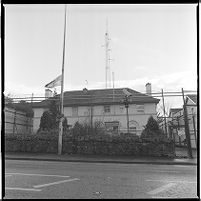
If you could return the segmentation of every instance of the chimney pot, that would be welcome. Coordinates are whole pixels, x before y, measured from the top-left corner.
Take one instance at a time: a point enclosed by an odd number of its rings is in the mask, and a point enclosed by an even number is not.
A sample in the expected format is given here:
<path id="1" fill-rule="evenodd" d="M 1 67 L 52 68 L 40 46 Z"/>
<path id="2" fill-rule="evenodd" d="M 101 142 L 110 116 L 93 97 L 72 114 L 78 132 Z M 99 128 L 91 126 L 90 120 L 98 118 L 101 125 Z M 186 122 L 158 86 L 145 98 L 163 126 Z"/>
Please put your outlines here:
<path id="1" fill-rule="evenodd" d="M 145 85 L 146 89 L 146 94 L 151 96 L 152 91 L 151 88 L 151 83 L 148 83 Z"/>

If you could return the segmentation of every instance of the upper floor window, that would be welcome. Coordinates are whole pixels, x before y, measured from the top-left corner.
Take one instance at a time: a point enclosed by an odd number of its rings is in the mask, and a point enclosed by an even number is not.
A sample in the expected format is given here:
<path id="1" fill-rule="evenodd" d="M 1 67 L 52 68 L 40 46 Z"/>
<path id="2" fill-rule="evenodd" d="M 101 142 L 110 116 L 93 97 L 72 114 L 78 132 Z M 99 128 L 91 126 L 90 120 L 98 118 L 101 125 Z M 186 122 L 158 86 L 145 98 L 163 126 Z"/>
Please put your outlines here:
<path id="1" fill-rule="evenodd" d="M 78 107 L 72 107 L 72 115 L 73 117 L 77 117 L 78 115 Z"/>
<path id="2" fill-rule="evenodd" d="M 142 105 L 137 105 L 137 112 L 145 113 L 144 112 L 144 104 L 140 104 Z"/>
<path id="3" fill-rule="evenodd" d="M 104 112 L 106 113 L 110 113 L 110 106 L 104 106 Z"/>
<path id="4" fill-rule="evenodd" d="M 120 106 L 120 113 L 123 113 L 124 111 L 125 106 Z"/>

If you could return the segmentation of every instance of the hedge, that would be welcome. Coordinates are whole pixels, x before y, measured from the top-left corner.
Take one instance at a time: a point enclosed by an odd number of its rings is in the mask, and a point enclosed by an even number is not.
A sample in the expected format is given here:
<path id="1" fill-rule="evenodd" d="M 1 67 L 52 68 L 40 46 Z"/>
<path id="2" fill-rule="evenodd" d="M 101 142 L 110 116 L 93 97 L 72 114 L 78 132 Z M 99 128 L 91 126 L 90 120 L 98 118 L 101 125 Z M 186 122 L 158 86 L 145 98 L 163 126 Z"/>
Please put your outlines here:
<path id="1" fill-rule="evenodd" d="M 103 135 L 71 136 L 67 135 L 63 134 L 63 140 L 62 153 L 75 154 L 86 154 L 109 155 L 122 155 L 145 156 L 165 156 L 174 157 L 174 145 L 172 141 L 161 139 L 157 140 L 149 139 L 142 139 L 137 136 L 117 136 Z M 58 133 L 51 133 L 43 132 L 45 133 L 31 134 L 10 134 L 5 136 L 5 152 L 17 152 L 50 153 L 57 153 L 58 143 Z"/>

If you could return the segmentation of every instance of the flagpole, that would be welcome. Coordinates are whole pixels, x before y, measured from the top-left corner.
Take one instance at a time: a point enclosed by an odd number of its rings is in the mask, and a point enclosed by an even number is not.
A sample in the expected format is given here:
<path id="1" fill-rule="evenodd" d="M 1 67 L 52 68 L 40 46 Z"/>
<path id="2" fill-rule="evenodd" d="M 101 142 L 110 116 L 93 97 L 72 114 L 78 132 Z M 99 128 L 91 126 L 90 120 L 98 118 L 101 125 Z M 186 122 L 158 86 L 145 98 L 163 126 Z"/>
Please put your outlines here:
<path id="1" fill-rule="evenodd" d="M 61 155 L 62 151 L 62 141 L 63 127 L 62 122 L 63 124 L 63 115 L 64 117 L 63 112 L 63 94 L 64 78 L 64 71 L 65 55 L 65 48 L 66 32 L 66 4 L 65 7 L 65 11 L 64 28 L 64 38 L 63 49 L 63 53 L 62 70 L 62 75 L 61 84 L 61 88 L 60 103 L 61 103 L 60 108 L 60 113 L 61 117 L 59 123 L 59 131 L 58 148 L 58 154 Z"/>

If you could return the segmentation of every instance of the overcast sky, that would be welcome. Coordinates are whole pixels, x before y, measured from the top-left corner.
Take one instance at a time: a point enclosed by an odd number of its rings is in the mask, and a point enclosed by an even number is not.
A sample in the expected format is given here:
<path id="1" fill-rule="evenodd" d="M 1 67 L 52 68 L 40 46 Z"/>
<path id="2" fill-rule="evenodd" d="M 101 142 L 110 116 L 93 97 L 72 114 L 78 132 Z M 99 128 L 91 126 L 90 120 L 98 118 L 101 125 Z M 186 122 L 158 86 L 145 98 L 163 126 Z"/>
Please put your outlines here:
<path id="1" fill-rule="evenodd" d="M 141 92 L 145 92 L 145 84 L 149 81 L 152 85 L 152 92 L 159 92 L 163 88 L 164 91 L 181 91 L 182 86 L 185 90 L 197 90 L 197 41 L 196 18 L 196 4 L 180 5 L 100 5 L 71 5 L 67 4 L 67 31 L 66 52 L 64 82 L 64 90 L 80 90 L 87 86 L 88 89 L 105 88 L 105 61 L 104 36 L 106 28 L 106 20 L 108 18 L 111 54 L 112 61 L 110 67 L 114 73 L 115 87 L 128 87 Z M 62 62 L 64 19 L 64 4 L 44 5 L 28 5 L 5 5 L 5 94 L 10 93 L 14 95 L 31 94 L 31 93 L 44 95 L 45 85 L 61 74 Z"/>

